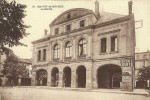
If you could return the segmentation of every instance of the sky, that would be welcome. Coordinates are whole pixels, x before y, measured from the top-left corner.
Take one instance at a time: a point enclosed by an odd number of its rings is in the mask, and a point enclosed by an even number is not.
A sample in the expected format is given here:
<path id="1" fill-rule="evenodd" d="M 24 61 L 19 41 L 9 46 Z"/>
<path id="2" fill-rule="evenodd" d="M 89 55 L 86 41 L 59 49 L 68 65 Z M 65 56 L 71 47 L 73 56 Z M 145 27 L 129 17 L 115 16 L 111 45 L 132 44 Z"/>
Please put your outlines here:
<path id="1" fill-rule="evenodd" d="M 16 46 L 12 48 L 15 54 L 21 58 L 32 58 L 32 51 L 33 47 L 31 42 L 43 37 L 44 35 L 44 30 L 47 29 L 49 33 L 50 31 L 49 24 L 60 14 L 67 10 L 74 8 L 86 8 L 94 11 L 95 7 L 95 6 L 94 2 L 97 0 L 16 0 L 17 3 L 25 4 L 27 5 L 26 12 L 24 12 L 28 15 L 24 18 L 24 23 L 31 26 L 31 28 L 26 29 L 26 32 L 31 34 L 26 37 L 25 37 L 20 41 L 28 45 L 27 47 L 21 46 Z M 135 21 L 143 20 L 143 24 L 141 28 L 135 29 L 136 31 L 136 52 L 144 52 L 148 50 L 149 49 L 150 51 L 150 28 L 149 30 L 150 24 L 150 14 L 148 13 L 150 9 L 150 0 L 132 0 L 133 2 L 133 12 L 135 16 Z M 108 12 L 126 15 L 128 15 L 128 1 L 130 0 L 98 0 L 100 5 L 100 12 Z M 40 8 L 39 7 L 42 6 L 61 6 L 59 7 L 54 7 L 51 9 L 47 10 L 43 10 Z M 141 24 L 140 22 L 136 22 L 136 27 L 141 26 Z"/>

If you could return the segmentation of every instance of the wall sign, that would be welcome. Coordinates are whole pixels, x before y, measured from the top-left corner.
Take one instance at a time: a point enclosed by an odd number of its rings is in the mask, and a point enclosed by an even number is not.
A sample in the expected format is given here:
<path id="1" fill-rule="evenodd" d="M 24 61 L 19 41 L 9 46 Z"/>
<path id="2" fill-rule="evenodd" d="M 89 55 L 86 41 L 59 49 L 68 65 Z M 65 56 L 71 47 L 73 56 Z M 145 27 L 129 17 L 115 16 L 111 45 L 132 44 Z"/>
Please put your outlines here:
<path id="1" fill-rule="evenodd" d="M 125 59 L 121 59 L 120 62 L 122 67 L 127 67 L 131 66 L 131 59 L 123 58 Z"/>

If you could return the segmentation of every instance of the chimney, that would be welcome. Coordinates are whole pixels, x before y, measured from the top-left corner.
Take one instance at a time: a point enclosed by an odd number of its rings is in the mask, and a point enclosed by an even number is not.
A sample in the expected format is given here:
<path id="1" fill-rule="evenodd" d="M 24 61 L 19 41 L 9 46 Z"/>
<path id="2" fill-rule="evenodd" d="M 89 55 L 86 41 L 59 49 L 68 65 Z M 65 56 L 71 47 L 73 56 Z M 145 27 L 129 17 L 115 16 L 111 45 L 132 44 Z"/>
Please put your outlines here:
<path id="1" fill-rule="evenodd" d="M 131 1 L 129 1 L 128 4 L 129 15 L 133 14 L 132 13 L 132 6 L 133 2 Z"/>
<path id="2" fill-rule="evenodd" d="M 47 31 L 45 28 L 44 32 L 44 36 L 47 36 L 48 29 Z"/>
<path id="3" fill-rule="evenodd" d="M 98 20 L 99 16 L 100 18 L 99 7 L 99 2 L 96 0 L 95 3 L 95 14 Z"/>

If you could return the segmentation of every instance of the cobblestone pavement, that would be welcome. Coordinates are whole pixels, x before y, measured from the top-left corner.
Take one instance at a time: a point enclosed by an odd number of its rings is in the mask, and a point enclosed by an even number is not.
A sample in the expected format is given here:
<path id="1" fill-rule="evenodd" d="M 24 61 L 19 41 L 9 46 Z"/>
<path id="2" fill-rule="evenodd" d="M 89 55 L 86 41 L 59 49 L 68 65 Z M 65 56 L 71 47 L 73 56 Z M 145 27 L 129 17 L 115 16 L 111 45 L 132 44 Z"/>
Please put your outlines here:
<path id="1" fill-rule="evenodd" d="M 132 92 L 128 92 L 122 91 L 115 89 L 113 90 L 112 88 L 111 90 L 105 89 L 90 90 L 88 89 L 81 89 L 63 88 L 57 88 L 39 87 L 5 87 L 1 87 L 0 90 L 1 95 L 0 96 L 0 100 L 150 100 L 150 95 L 147 91 L 143 90 L 137 89 Z"/>

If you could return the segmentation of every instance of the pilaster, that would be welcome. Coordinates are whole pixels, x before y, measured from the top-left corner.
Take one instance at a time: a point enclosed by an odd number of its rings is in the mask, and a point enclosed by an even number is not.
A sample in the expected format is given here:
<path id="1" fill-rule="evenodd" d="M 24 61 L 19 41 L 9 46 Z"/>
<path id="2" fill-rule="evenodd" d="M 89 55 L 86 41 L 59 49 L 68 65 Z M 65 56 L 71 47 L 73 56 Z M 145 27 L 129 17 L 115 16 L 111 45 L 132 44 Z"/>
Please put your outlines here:
<path id="1" fill-rule="evenodd" d="M 59 70 L 59 86 L 58 84 L 59 87 L 63 87 L 63 70 Z"/>

